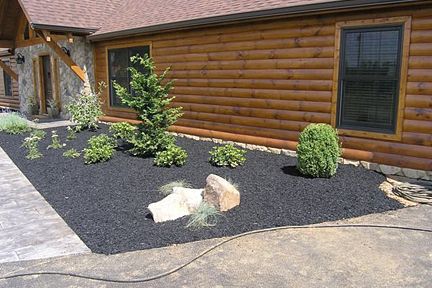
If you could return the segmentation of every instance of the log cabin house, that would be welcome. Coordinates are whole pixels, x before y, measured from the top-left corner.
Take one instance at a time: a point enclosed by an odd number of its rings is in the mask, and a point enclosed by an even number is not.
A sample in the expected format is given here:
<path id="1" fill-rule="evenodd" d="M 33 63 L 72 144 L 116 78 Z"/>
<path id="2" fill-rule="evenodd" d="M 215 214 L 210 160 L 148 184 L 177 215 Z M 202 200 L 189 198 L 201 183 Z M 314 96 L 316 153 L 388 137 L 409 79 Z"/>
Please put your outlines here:
<path id="1" fill-rule="evenodd" d="M 48 101 L 55 101 L 60 108 L 78 93 L 86 70 L 92 83 L 103 81 L 109 85 L 103 94 L 105 121 L 121 121 L 135 119 L 135 113 L 122 105 L 112 87 L 113 80 L 128 85 L 130 79 L 126 69 L 130 64 L 130 55 L 150 54 L 160 71 L 171 66 L 171 77 L 176 80 L 172 95 L 176 97 L 174 105 L 184 107 L 184 116 L 170 129 L 176 132 L 279 148 L 295 150 L 299 133 L 310 123 L 328 123 L 339 129 L 345 159 L 359 160 L 422 171 L 428 175 L 432 169 L 432 2 L 416 0 L 259 0 L 211 1 L 189 0 L 168 1 L 164 0 L 67 0 L 0 0 L 0 48 L 10 49 L 20 60 L 18 65 L 3 71 L 18 78 L 21 112 L 29 114 L 29 98 L 38 104 L 38 113 L 45 113 Z M 2 60 L 2 67 L 11 65 Z"/>

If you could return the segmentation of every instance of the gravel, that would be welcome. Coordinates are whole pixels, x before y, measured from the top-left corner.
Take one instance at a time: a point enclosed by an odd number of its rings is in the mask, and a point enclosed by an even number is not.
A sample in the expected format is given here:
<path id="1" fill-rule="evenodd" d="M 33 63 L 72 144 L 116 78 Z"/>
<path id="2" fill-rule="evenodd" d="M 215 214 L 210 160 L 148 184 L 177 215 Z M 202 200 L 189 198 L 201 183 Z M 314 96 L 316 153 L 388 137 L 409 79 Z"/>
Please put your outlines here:
<path id="1" fill-rule="evenodd" d="M 50 141 L 50 129 L 39 147 L 45 157 L 33 161 L 25 159 L 25 149 L 20 147 L 25 135 L 12 135 L 0 134 L 0 145 L 36 188 L 93 252 L 107 254 L 159 247 L 211 238 L 235 235 L 243 232 L 264 228 L 288 225 L 303 225 L 337 220 L 402 208 L 401 204 L 387 197 L 378 187 L 386 178 L 375 172 L 349 165 L 340 165 L 336 176 L 330 179 L 313 179 L 302 177 L 295 168 L 296 158 L 256 151 L 248 151 L 246 165 L 234 169 L 213 167 L 208 162 L 208 151 L 217 144 L 180 138 L 176 142 L 188 151 L 189 157 L 186 165 L 182 167 L 162 168 L 153 166 L 153 159 L 145 159 L 131 156 L 127 152 L 118 150 L 110 161 L 92 165 L 84 165 L 82 157 L 75 159 L 68 159 L 61 156 L 66 149 L 75 148 L 82 151 L 91 136 L 107 132 L 107 127 L 103 125 L 98 132 L 85 131 L 77 134 L 77 139 L 66 142 L 68 146 L 59 150 L 45 150 Z M 191 183 L 196 188 L 204 188 L 206 177 L 211 173 L 231 179 L 239 185 L 241 194 L 241 205 L 223 214 L 216 226 L 199 230 L 192 230 L 185 227 L 189 217 L 157 224 L 152 221 L 146 208 L 150 203 L 161 200 L 163 196 L 159 194 L 158 188 L 168 182 L 183 179 Z M 64 142 L 66 138 L 66 128 L 58 128 L 57 131 Z"/>

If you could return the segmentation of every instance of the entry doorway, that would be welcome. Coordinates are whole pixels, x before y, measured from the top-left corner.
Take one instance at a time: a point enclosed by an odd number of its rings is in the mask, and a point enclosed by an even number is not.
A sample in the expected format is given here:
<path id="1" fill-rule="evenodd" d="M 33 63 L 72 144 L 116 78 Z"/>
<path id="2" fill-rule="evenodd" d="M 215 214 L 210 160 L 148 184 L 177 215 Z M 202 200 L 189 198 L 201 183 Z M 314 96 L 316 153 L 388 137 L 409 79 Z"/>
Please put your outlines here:
<path id="1" fill-rule="evenodd" d="M 40 77 L 41 75 L 41 87 L 42 93 L 41 97 L 42 101 L 42 113 L 47 113 L 47 106 L 49 105 L 50 101 L 53 101 L 53 97 L 52 72 L 51 61 L 50 56 L 46 55 L 47 56 L 41 56 L 40 58 L 41 72 Z"/>

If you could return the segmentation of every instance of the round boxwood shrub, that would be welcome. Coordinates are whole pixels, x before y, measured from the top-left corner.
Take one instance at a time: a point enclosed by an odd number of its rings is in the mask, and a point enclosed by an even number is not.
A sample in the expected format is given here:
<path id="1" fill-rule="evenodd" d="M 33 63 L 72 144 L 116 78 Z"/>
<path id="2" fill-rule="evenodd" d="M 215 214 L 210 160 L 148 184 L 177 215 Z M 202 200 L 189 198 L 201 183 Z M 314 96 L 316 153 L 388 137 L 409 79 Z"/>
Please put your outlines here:
<path id="1" fill-rule="evenodd" d="M 309 124 L 300 135 L 299 139 L 299 143 L 297 147 L 298 162 L 297 167 L 300 172 L 304 175 L 315 177 L 323 177 L 327 178 L 335 175 L 338 165 L 338 159 L 341 154 L 341 147 L 337 131 L 331 126 L 327 124 Z"/>

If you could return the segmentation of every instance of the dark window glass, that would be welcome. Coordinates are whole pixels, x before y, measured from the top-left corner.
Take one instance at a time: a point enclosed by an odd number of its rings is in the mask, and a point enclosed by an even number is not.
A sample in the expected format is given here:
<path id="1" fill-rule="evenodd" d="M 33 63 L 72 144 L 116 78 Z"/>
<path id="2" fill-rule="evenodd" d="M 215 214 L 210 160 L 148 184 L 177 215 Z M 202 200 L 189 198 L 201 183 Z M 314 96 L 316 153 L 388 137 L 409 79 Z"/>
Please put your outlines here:
<path id="1" fill-rule="evenodd" d="M 122 86 L 127 88 L 130 93 L 134 93 L 130 87 L 131 77 L 130 73 L 127 68 L 132 66 L 130 59 L 133 56 L 139 55 L 142 57 L 145 55 L 149 55 L 149 46 L 141 46 L 139 47 L 135 47 L 116 49 L 110 49 L 108 53 L 109 61 L 109 79 L 110 81 L 109 85 L 110 91 L 110 102 L 111 106 L 124 107 L 113 86 L 114 80 Z M 137 64 L 135 68 L 139 69 L 141 67 Z"/>
<path id="2" fill-rule="evenodd" d="M 402 39 L 403 35 L 402 26 L 383 26 L 383 27 L 352 29 L 342 29 L 342 35 L 339 83 L 338 112 L 337 119 L 339 128 L 390 133 L 395 133 L 399 92 Z"/>
<path id="3" fill-rule="evenodd" d="M 5 72 L 3 70 L 4 86 L 5 92 L 5 96 L 12 97 L 12 80 L 10 76 Z"/>

